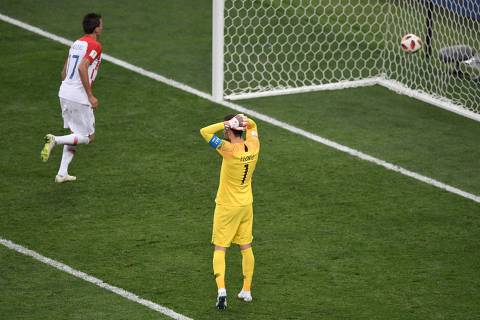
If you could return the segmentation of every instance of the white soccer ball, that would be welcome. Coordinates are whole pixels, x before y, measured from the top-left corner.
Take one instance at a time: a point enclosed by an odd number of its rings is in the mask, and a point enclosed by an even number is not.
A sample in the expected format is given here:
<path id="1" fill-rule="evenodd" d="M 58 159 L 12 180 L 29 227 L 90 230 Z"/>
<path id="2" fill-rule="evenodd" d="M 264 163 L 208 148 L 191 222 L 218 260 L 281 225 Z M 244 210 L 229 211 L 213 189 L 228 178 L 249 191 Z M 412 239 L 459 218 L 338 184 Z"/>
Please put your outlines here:
<path id="1" fill-rule="evenodd" d="M 413 34 L 406 34 L 406 35 L 402 37 L 401 43 L 401 47 L 404 52 L 412 53 L 417 51 L 421 48 L 423 43 L 422 42 L 421 38 Z"/>

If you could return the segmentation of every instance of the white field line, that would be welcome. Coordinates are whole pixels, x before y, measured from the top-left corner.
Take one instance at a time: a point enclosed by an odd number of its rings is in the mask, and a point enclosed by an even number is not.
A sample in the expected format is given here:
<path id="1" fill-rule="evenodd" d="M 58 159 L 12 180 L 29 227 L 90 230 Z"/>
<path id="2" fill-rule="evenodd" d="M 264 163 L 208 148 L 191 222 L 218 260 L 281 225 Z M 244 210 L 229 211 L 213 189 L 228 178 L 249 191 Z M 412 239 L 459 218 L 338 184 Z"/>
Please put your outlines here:
<path id="1" fill-rule="evenodd" d="M 480 204 L 480 196 L 469 193 L 426 176 L 413 172 L 394 164 L 389 163 L 385 161 L 327 139 L 268 116 L 227 101 L 218 101 L 209 94 L 198 90 L 189 86 L 136 66 L 124 61 L 105 54 L 104 59 L 119 66 L 168 85 L 190 93 L 210 101 L 234 110 L 251 116 L 304 137 L 349 154 L 360 159 L 368 161 L 417 180 L 474 201 Z M 0 20 L 4 21 L 66 45 L 70 45 L 72 42 L 68 40 L 7 16 L 0 14 Z"/>
<path id="2" fill-rule="evenodd" d="M 8 248 L 24 255 L 32 257 L 34 259 L 86 281 L 112 292 L 122 297 L 147 307 L 153 310 L 163 314 L 173 319 L 182 320 L 192 320 L 192 319 L 177 313 L 171 309 L 167 308 L 148 300 L 143 299 L 132 293 L 118 287 L 113 286 L 83 272 L 76 270 L 69 266 L 62 263 L 46 257 L 38 253 L 0 237 L 0 244 Z"/>

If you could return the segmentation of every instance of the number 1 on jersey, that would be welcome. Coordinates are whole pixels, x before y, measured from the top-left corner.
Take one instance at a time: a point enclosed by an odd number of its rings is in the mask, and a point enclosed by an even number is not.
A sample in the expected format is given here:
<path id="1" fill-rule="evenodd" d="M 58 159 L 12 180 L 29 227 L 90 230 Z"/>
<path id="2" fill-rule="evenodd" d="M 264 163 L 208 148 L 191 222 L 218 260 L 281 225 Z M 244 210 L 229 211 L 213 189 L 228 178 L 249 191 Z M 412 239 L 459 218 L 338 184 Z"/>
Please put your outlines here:
<path id="1" fill-rule="evenodd" d="M 242 184 L 244 184 L 248 173 L 249 168 L 249 164 L 245 164 L 244 167 L 245 168 L 243 177 L 241 183 Z"/>

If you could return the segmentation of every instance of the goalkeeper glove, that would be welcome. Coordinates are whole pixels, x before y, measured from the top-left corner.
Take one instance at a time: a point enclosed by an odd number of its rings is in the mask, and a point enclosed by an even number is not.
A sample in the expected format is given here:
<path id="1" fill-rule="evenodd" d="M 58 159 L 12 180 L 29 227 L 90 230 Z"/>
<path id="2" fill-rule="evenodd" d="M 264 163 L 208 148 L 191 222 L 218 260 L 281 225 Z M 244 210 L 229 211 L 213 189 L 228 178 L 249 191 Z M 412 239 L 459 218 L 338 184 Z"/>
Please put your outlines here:
<path id="1" fill-rule="evenodd" d="M 247 121 L 247 117 L 245 115 L 241 114 L 237 114 L 236 116 L 229 120 L 224 122 L 225 126 L 226 129 L 230 129 L 240 131 L 244 131 L 248 123 Z"/>

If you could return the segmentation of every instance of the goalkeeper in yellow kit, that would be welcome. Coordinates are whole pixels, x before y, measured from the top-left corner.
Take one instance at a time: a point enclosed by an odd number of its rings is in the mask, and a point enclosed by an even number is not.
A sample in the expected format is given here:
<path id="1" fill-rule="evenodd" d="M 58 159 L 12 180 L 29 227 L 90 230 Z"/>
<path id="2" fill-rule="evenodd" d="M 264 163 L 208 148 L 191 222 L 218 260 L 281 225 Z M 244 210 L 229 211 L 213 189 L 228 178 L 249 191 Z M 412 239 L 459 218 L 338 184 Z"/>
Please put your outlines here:
<path id="1" fill-rule="evenodd" d="M 216 198 L 216 206 L 214 214 L 212 237 L 212 242 L 215 246 L 213 258 L 213 268 L 218 290 L 216 307 L 221 310 L 226 308 L 225 265 L 225 254 L 228 247 L 233 243 L 238 244 L 242 253 L 243 287 L 237 297 L 249 303 L 252 299 L 251 292 L 251 285 L 254 268 L 254 257 L 252 249 L 253 202 L 251 182 L 258 158 L 260 147 L 258 136 L 257 127 L 254 121 L 240 114 L 226 116 L 224 121 L 203 128 L 199 131 L 203 137 L 223 158 L 220 175 L 220 181 Z M 225 139 L 220 139 L 216 133 L 223 130 Z M 243 135 L 245 131 L 245 141 Z"/>

